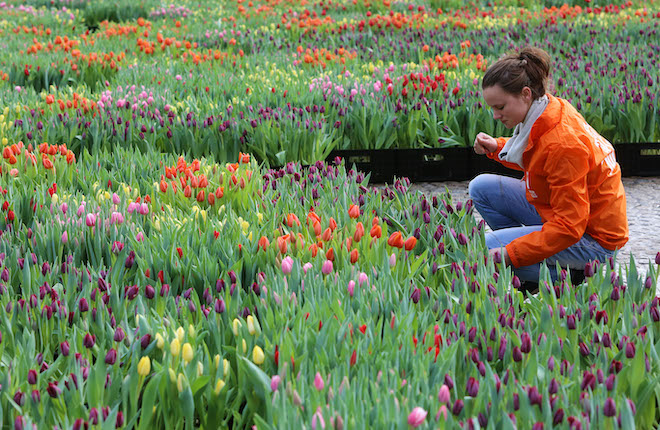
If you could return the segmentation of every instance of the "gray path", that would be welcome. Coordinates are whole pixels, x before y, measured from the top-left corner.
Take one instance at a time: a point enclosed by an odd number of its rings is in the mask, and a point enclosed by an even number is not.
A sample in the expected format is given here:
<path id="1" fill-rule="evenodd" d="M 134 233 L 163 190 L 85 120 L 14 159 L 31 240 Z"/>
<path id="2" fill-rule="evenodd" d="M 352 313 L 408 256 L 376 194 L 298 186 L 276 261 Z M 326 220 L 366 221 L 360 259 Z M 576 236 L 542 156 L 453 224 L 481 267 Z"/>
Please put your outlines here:
<path id="1" fill-rule="evenodd" d="M 654 264 L 655 256 L 660 250 L 660 178 L 656 177 L 649 178 L 637 177 L 622 178 L 626 193 L 629 228 L 629 241 L 621 251 L 617 259 L 618 264 L 627 268 L 631 253 L 635 258 L 637 267 L 640 273 L 647 273 L 649 260 Z M 412 185 L 412 190 L 419 190 L 428 195 L 442 193 L 446 187 L 452 195 L 454 202 L 459 201 L 465 202 L 468 198 L 468 181 L 460 182 L 442 182 L 416 183 Z M 480 219 L 479 213 L 475 211 L 475 216 Z M 660 295 L 660 281 L 657 291 Z"/>

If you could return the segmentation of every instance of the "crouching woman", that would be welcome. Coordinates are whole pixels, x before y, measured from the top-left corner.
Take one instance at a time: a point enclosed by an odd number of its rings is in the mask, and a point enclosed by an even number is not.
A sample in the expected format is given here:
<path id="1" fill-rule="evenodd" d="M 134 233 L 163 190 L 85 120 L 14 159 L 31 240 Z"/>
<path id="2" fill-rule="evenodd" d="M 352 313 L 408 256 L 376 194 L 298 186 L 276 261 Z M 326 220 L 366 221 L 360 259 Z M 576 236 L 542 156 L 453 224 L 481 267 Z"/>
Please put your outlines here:
<path id="1" fill-rule="evenodd" d="M 595 131 L 569 102 L 548 93 L 546 87 L 550 70 L 550 57 L 545 51 L 529 47 L 504 57 L 489 67 L 482 80 L 483 98 L 492 109 L 494 119 L 515 130 L 511 138 L 495 138 L 483 133 L 478 134 L 473 145 L 476 154 L 484 154 L 510 168 L 525 172 L 523 179 L 487 174 L 478 175 L 469 185 L 469 193 L 478 211 L 493 231 L 486 234 L 486 243 L 492 255 L 499 253 L 507 265 L 512 265 L 515 273 L 522 281 L 538 282 L 540 265 L 545 260 L 555 281 L 555 265 L 583 269 L 586 263 L 596 259 L 604 262 L 628 241 L 628 229 L 625 192 L 621 180 L 621 170 L 616 160 L 613 146 Z"/>

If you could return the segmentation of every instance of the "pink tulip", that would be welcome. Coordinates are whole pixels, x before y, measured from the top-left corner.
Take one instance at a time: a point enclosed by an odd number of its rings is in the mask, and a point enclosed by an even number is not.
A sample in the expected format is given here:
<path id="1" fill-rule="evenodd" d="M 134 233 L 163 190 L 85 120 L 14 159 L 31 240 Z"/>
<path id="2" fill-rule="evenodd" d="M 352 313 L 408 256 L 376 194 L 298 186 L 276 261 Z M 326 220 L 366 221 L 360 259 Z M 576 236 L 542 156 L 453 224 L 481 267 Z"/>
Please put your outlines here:
<path id="1" fill-rule="evenodd" d="M 142 231 L 138 232 L 136 236 L 136 240 L 139 242 L 142 242 L 144 239 L 143 233 L 141 232 Z"/>
<path id="2" fill-rule="evenodd" d="M 127 208 L 127 212 L 130 214 L 131 214 L 138 209 L 139 206 L 140 205 L 134 202 L 130 202 Z"/>
<path id="3" fill-rule="evenodd" d="M 444 384 L 443 384 L 440 389 L 438 396 L 438 398 L 439 402 L 444 403 L 448 403 L 450 400 L 450 391 L 448 386 Z"/>
<path id="4" fill-rule="evenodd" d="M 447 413 L 448 411 L 446 405 L 442 404 L 440 408 L 435 418 L 436 418 L 436 421 L 440 419 L 441 414 L 446 422 L 447 417 Z"/>
<path id="5" fill-rule="evenodd" d="M 317 372 L 315 376 L 314 383 L 315 388 L 319 391 L 323 390 L 324 386 L 324 382 L 319 372 Z"/>
<path id="6" fill-rule="evenodd" d="M 143 215 L 147 215 L 149 213 L 149 209 L 147 203 L 143 203 L 145 202 L 141 203 L 138 209 L 138 212 Z"/>
<path id="7" fill-rule="evenodd" d="M 90 213 L 86 215 L 86 225 L 89 227 L 94 227 L 96 223 L 96 215 L 92 213 Z"/>
<path id="8" fill-rule="evenodd" d="M 60 205 L 60 209 L 64 215 L 66 213 L 68 209 L 68 204 L 65 202 Z"/>
<path id="9" fill-rule="evenodd" d="M 367 285 L 369 284 L 368 277 L 365 272 L 361 272 L 358 277 L 358 283 L 361 288 L 366 281 Z"/>
<path id="10" fill-rule="evenodd" d="M 427 411 L 420 407 L 415 407 L 409 415 L 408 418 L 408 423 L 410 426 L 415 428 L 421 425 L 424 421 L 427 415 Z"/>
<path id="11" fill-rule="evenodd" d="M 10 176 L 15 177 L 16 177 L 20 174 L 19 173 L 18 169 L 14 168 L 10 170 Z"/>
<path id="12" fill-rule="evenodd" d="M 122 224 L 124 221 L 124 216 L 119 212 L 115 212 L 117 211 L 113 212 L 112 213 L 110 219 L 110 224 Z"/>
<path id="13" fill-rule="evenodd" d="M 293 260 L 289 255 L 282 260 L 281 266 L 282 270 L 285 275 L 289 275 L 292 271 L 293 264 Z"/>
<path id="14" fill-rule="evenodd" d="M 394 267 L 396 263 L 396 255 L 393 253 L 392 253 L 389 259 L 389 263 L 390 267 Z"/>
<path id="15" fill-rule="evenodd" d="M 64 245 L 65 244 L 68 242 L 68 235 L 67 231 L 62 232 L 61 241 Z"/>
<path id="16" fill-rule="evenodd" d="M 312 419 L 312 430 L 316 430 L 317 426 L 317 422 L 318 420 L 318 425 L 320 425 L 321 429 L 325 429 L 325 422 L 322 415 L 320 406 L 318 407 Z"/>
<path id="17" fill-rule="evenodd" d="M 322 273 L 326 275 L 332 273 L 333 269 L 333 265 L 332 261 L 328 260 L 327 260 L 323 263 L 322 268 Z"/>
<path id="18" fill-rule="evenodd" d="M 112 200 L 115 205 L 119 205 L 121 200 L 120 200 L 119 196 L 115 193 L 113 193 L 112 198 Z"/>
<path id="19" fill-rule="evenodd" d="M 355 286 L 355 283 L 352 279 L 348 284 L 348 292 L 351 298 L 352 296 L 353 298 Z"/>
<path id="20" fill-rule="evenodd" d="M 76 213 L 78 217 L 81 217 L 85 210 L 85 205 L 86 205 L 84 201 L 79 205 L 79 207 Z"/>
<path id="21" fill-rule="evenodd" d="M 309 269 L 313 267 L 312 263 L 308 262 L 303 265 L 303 270 L 305 274 L 306 274 Z"/>
<path id="22" fill-rule="evenodd" d="M 278 375 L 274 375 L 271 379 L 271 386 L 270 384 L 271 389 L 273 392 L 277 391 L 279 385 L 281 381 L 281 377 Z"/>

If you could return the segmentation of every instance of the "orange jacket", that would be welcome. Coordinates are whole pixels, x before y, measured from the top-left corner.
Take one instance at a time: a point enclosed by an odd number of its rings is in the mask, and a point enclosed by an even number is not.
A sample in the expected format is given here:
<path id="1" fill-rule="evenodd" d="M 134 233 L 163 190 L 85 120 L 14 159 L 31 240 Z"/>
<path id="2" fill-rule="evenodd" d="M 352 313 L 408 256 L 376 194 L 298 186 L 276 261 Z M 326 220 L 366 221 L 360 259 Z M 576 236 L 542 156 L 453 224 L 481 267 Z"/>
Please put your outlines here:
<path id="1" fill-rule="evenodd" d="M 537 263 L 577 243 L 586 232 L 607 250 L 621 249 L 628 240 L 628 228 L 625 193 L 621 179 L 621 170 L 616 160 L 613 146 L 593 129 L 568 101 L 548 95 L 549 103 L 545 110 L 532 126 L 528 145 L 523 155 L 524 177 L 526 184 L 526 198 L 537 210 L 543 221 L 542 230 L 525 235 L 505 246 L 514 267 L 521 267 Z M 487 156 L 512 169 L 522 170 L 518 165 L 500 160 L 498 156 L 508 138 L 498 138 L 498 149 Z"/>

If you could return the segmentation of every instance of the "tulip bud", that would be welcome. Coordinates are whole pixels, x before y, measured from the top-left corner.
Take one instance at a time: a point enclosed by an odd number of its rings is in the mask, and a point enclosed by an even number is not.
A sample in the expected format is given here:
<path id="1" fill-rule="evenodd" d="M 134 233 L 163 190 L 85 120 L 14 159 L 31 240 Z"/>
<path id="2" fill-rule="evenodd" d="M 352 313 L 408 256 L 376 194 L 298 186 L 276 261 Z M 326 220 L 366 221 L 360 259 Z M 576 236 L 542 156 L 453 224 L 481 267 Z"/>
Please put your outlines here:
<path id="1" fill-rule="evenodd" d="M 183 346 L 182 351 L 182 357 L 185 363 L 188 364 L 192 361 L 193 355 L 193 351 L 191 346 L 190 343 L 186 342 Z"/>
<path id="2" fill-rule="evenodd" d="M 60 348 L 62 355 L 66 357 L 67 355 L 68 357 L 70 349 L 69 342 L 67 341 L 65 341 L 60 344 Z"/>
<path id="3" fill-rule="evenodd" d="M 263 351 L 262 348 L 257 345 L 253 347 L 253 362 L 258 365 L 261 365 L 264 361 L 265 356 Z"/>
<path id="4" fill-rule="evenodd" d="M 411 427 L 415 428 L 423 424 L 427 415 L 427 411 L 420 407 L 415 407 L 411 412 L 408 417 L 408 423 Z"/>
<path id="5" fill-rule="evenodd" d="M 605 402 L 603 407 L 603 411 L 604 415 L 608 417 L 612 417 L 616 415 L 616 405 L 614 401 L 611 397 L 608 397 Z"/>
<path id="6" fill-rule="evenodd" d="M 145 377 L 149 374 L 151 369 L 151 365 L 150 360 L 148 356 L 143 356 L 138 363 L 137 370 L 139 375 Z"/>
<path id="7" fill-rule="evenodd" d="M 140 341 L 142 349 L 146 349 L 149 345 L 151 341 L 151 334 L 145 334 L 141 339 Z"/>
<path id="8" fill-rule="evenodd" d="M 107 353 L 105 357 L 105 363 L 110 365 L 114 365 L 116 361 L 117 357 L 117 351 L 113 348 L 111 348 Z"/>

